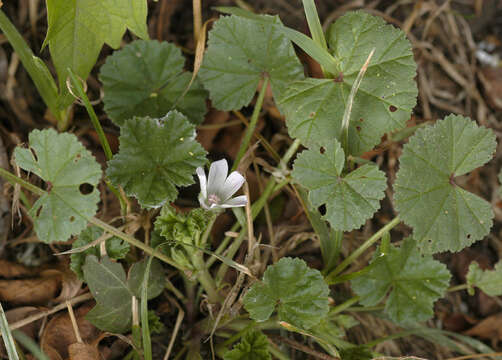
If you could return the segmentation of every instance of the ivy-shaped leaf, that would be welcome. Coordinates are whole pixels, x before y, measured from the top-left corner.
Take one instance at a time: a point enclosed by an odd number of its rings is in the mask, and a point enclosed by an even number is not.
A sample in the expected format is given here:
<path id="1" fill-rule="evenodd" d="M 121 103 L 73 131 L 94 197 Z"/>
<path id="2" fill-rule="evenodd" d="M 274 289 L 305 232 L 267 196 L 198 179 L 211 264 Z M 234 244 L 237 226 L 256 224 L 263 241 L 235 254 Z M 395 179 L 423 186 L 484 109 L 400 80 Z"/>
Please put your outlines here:
<path id="1" fill-rule="evenodd" d="M 127 28 L 141 38 L 148 38 L 146 23 L 147 13 L 147 0 L 142 0 L 47 0 L 48 30 L 44 45 L 49 44 L 51 56 L 58 74 L 61 93 L 67 90 L 65 83 L 68 76 L 68 68 L 83 79 L 86 79 L 97 59 L 104 43 L 116 49 L 120 46 L 121 39 Z"/>
<path id="2" fill-rule="evenodd" d="M 262 22 L 233 15 L 222 17 L 214 23 L 213 28 L 209 33 L 208 46 L 199 75 L 204 85 L 209 91 L 213 106 L 221 110 L 237 110 L 250 103 L 263 76 L 269 76 L 273 93 L 276 98 L 281 94 L 292 80 L 304 78 L 303 68 L 296 55 L 291 43 L 275 26 L 282 26 L 278 17 L 262 15 Z"/>
<path id="3" fill-rule="evenodd" d="M 199 124 L 203 121 L 206 110 L 206 100 L 207 94 L 197 78 L 183 98 L 179 98 L 185 90 L 192 76 L 191 72 L 183 72 L 183 67 L 185 60 L 180 51 L 174 44 L 152 40 L 136 40 L 107 58 L 106 63 L 101 67 L 99 77 L 104 87 L 104 108 L 108 116 L 118 125 L 122 125 L 125 120 L 137 116 L 146 116 L 160 118 L 173 109 L 180 111 L 194 124 Z"/>
<path id="4" fill-rule="evenodd" d="M 325 145 L 335 138 L 341 141 L 342 121 L 347 99 L 354 81 L 373 48 L 376 48 L 354 100 L 349 125 L 349 154 L 356 155 L 371 150 L 380 140 L 385 133 L 404 127 L 416 103 L 417 87 L 415 82 L 416 68 L 410 43 L 403 31 L 385 23 L 382 18 L 358 11 L 348 13 L 337 20 L 327 32 L 327 39 L 330 51 L 340 64 L 340 72 L 335 79 L 318 79 L 310 78 L 292 83 L 278 103 L 285 115 L 289 133 L 293 137 L 298 138 L 306 145 L 316 142 Z"/>
<path id="5" fill-rule="evenodd" d="M 345 161 L 345 156 L 338 140 L 333 139 L 323 149 L 315 145 L 299 154 L 294 164 L 292 175 L 295 180 L 309 190 L 309 200 L 316 207 L 326 204 L 326 214 L 324 218 L 329 221 L 333 229 L 338 230 L 348 231 L 358 228 L 380 208 L 380 200 L 385 197 L 385 190 L 387 186 L 385 174 L 375 165 L 366 164 L 351 172 L 347 175 L 342 174 Z"/>
<path id="6" fill-rule="evenodd" d="M 502 295 L 502 261 L 499 261 L 495 266 L 494 270 L 483 270 L 479 267 L 478 263 L 474 262 L 470 264 L 468 272 L 467 277 L 468 290 L 470 295 L 474 295 L 474 287 L 478 287 L 480 289 L 485 293 L 491 296 L 498 296 Z"/>
<path id="7" fill-rule="evenodd" d="M 394 321 L 398 323 L 418 322 L 429 319 L 433 314 L 433 303 L 444 294 L 448 287 L 451 276 L 445 265 L 435 260 L 429 255 L 422 256 L 417 249 L 416 241 L 407 237 L 399 248 L 391 245 L 387 253 L 382 253 L 378 250 L 375 254 L 369 272 L 351 281 L 354 292 L 361 297 L 361 303 L 366 306 L 373 306 L 381 302 L 388 293 L 388 297 L 385 302 L 385 313 Z"/>
<path id="8" fill-rule="evenodd" d="M 125 272 L 121 264 L 112 262 L 108 257 L 103 257 L 100 262 L 98 258 L 92 255 L 88 255 L 83 270 L 85 280 L 97 304 L 85 317 L 101 330 L 122 333 L 130 330 L 132 312 L 131 308 L 133 292 L 129 288 L 127 284 Z"/>
<path id="9" fill-rule="evenodd" d="M 120 150 L 108 164 L 107 175 L 113 183 L 123 187 L 127 195 L 136 197 L 142 207 L 159 207 L 169 201 L 173 201 L 178 193 L 176 186 L 188 186 L 194 182 L 193 175 L 197 167 L 204 165 L 206 152 L 195 139 L 195 128 L 180 112 L 172 111 L 160 119 L 153 119 L 148 117 L 128 119 L 121 128 L 120 143 Z"/>
<path id="10" fill-rule="evenodd" d="M 79 279 L 83 280 L 82 265 L 83 267 L 87 255 L 93 255 L 97 257 L 100 255 L 99 249 L 97 244 L 80 252 L 71 254 L 70 259 L 71 259 L 70 266 L 71 270 L 74 271 Z M 113 259 L 123 259 L 130 250 L 130 244 L 117 237 L 113 237 L 106 240 L 105 243 L 106 252 L 109 257 Z M 103 230 L 92 225 L 81 232 L 77 240 L 72 243 L 72 250 L 88 245 L 99 238 L 103 234 Z"/>
<path id="11" fill-rule="evenodd" d="M 250 317 L 257 321 L 266 321 L 272 314 L 277 306 L 278 318 L 300 328 L 308 329 L 320 322 L 323 317 L 327 315 L 329 309 L 328 304 L 329 289 L 322 276 L 318 270 L 309 268 L 303 260 L 285 257 L 279 260 L 276 264 L 268 266 L 264 274 L 262 282 L 254 283 L 244 298 L 244 307 L 250 313 Z"/>
<path id="12" fill-rule="evenodd" d="M 73 134 L 67 133 L 58 134 L 53 128 L 43 130 L 33 130 L 29 135 L 29 149 L 16 148 L 14 154 L 15 160 L 18 166 L 25 170 L 35 174 L 46 182 L 46 193 L 40 196 L 29 212 L 34 221 L 35 230 L 39 239 L 45 242 L 63 242 L 68 240 L 70 236 L 79 234 L 86 227 L 89 218 L 95 215 L 99 198 L 98 184 L 102 174 L 100 166 Z"/>
<path id="13" fill-rule="evenodd" d="M 113 262 L 106 256 L 99 260 L 95 255 L 87 255 L 85 264 L 82 268 L 85 280 L 97 304 L 85 317 L 101 330 L 113 332 L 122 333 L 130 330 L 131 326 L 132 308 L 132 295 L 140 298 L 141 292 L 141 284 L 146 266 L 146 262 L 142 262 L 134 264 L 130 271 L 128 279 L 126 279 L 126 274 L 121 264 Z M 148 282 L 148 299 L 158 296 L 163 289 L 164 285 L 164 273 L 161 264 L 155 261 L 150 269 L 150 274 Z"/>
<path id="14" fill-rule="evenodd" d="M 271 360 L 272 358 L 268 349 L 269 343 L 267 338 L 264 334 L 259 331 L 249 331 L 244 335 L 239 343 L 234 346 L 232 350 L 225 353 L 223 358 L 226 360 Z"/>
<path id="15" fill-rule="evenodd" d="M 491 130 L 477 126 L 476 123 L 465 117 L 451 115 L 433 125 L 419 129 L 404 147 L 400 160 L 400 166 L 394 187 L 395 191 L 394 199 L 396 208 L 404 222 L 413 228 L 413 237 L 417 240 L 422 251 L 426 253 L 435 253 L 443 251 L 458 251 L 483 238 L 492 226 L 493 212 L 490 204 L 483 199 L 464 190 L 455 183 L 455 177 L 465 174 L 484 164 L 491 159 L 496 146 L 495 136 Z"/>

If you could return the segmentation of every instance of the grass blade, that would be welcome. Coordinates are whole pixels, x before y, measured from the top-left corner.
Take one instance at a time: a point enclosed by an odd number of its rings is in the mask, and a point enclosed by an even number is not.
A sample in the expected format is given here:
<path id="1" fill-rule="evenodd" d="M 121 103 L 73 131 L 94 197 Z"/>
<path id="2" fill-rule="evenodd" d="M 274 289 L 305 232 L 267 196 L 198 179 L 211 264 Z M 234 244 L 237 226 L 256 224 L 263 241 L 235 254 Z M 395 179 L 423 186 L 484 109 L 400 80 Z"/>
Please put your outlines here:
<path id="1" fill-rule="evenodd" d="M 4 342 L 7 352 L 9 360 L 20 360 L 17 352 L 15 343 L 10 330 L 10 329 L 2 306 L 0 302 L 0 329 Z"/>

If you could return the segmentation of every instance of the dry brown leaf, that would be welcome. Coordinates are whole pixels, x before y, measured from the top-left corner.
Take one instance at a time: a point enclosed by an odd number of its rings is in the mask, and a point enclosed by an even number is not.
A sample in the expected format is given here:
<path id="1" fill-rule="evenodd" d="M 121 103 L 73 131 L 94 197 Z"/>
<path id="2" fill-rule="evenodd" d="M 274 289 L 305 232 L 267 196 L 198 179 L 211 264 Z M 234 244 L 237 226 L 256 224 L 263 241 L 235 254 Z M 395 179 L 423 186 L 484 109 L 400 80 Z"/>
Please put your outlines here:
<path id="1" fill-rule="evenodd" d="M 463 333 L 466 335 L 471 336 L 477 336 L 483 339 L 490 340 L 492 341 L 492 344 L 495 348 L 499 341 L 502 341 L 502 313 L 498 313 L 498 314 L 487 317 L 472 328 Z"/>
<path id="2" fill-rule="evenodd" d="M 481 68 L 478 74 L 482 84 L 484 88 L 484 93 L 486 97 L 488 103 L 493 109 L 498 110 L 502 110 L 502 68 L 498 67 L 493 67 L 489 66 L 487 67 Z"/>
<path id="3" fill-rule="evenodd" d="M 101 359 L 100 355 L 98 351 L 94 346 L 83 343 L 75 343 L 70 345 L 69 345 L 68 349 L 69 355 L 70 360 L 99 360 Z"/>
<path id="4" fill-rule="evenodd" d="M 72 344 L 76 343 L 77 341 L 73 328 L 70 317 L 67 312 L 63 314 L 58 314 L 50 320 L 43 332 L 41 339 L 41 346 L 43 351 L 48 347 L 54 348 L 65 360 L 68 356 L 68 347 Z M 92 305 L 87 304 L 78 308 L 75 312 L 77 323 L 81 338 L 85 342 L 90 343 L 99 336 L 99 330 L 83 317 L 92 307 Z"/>
<path id="5" fill-rule="evenodd" d="M 33 279 L 9 280 L 0 280 L 0 301 L 4 301 L 14 305 L 35 304 L 45 304 L 56 296 L 60 288 L 60 278 L 58 277 L 51 276 L 49 277 Z"/>
<path id="6" fill-rule="evenodd" d="M 212 109 L 205 117 L 204 126 L 197 131 L 197 139 L 206 150 L 208 151 L 212 150 L 214 140 L 218 133 L 220 132 L 221 128 L 218 128 L 217 125 L 221 125 L 228 121 L 230 116 L 229 112 L 225 112 Z M 214 125 L 214 128 L 208 127 L 208 125 Z"/>
<path id="7" fill-rule="evenodd" d="M 4 260 L 0 260 L 0 277 L 6 278 L 8 279 L 12 278 L 32 276 L 34 274 L 39 270 L 34 268 L 27 267 L 23 265 L 17 263 L 11 262 Z"/>
<path id="8" fill-rule="evenodd" d="M 5 313 L 8 323 L 11 324 L 28 317 L 32 315 L 40 312 L 41 310 L 36 307 L 30 306 L 23 306 L 25 307 L 20 307 L 9 310 Z M 24 326 L 19 329 L 19 330 L 24 332 L 28 337 L 33 338 L 36 336 L 40 327 L 42 320 L 40 319 Z"/>
<path id="9" fill-rule="evenodd" d="M 49 346 L 45 347 L 47 348 L 43 348 L 44 353 L 48 356 L 50 360 L 63 360 L 63 359 L 59 353 L 58 352 L 58 351 L 53 348 Z"/>

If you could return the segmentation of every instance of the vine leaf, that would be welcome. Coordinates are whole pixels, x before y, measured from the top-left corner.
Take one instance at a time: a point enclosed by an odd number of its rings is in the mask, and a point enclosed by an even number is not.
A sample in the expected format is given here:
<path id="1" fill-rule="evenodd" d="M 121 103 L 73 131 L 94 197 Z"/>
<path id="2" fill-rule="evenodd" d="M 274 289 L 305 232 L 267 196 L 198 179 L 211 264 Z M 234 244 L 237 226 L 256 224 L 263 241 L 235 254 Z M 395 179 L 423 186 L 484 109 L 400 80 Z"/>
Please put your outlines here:
<path id="1" fill-rule="evenodd" d="M 362 276 L 351 281 L 354 292 L 361 297 L 361 303 L 366 306 L 373 306 L 381 302 L 389 292 L 388 298 L 385 302 L 385 312 L 394 322 L 401 323 L 417 322 L 429 319 L 433 314 L 433 303 L 444 294 L 448 287 L 451 276 L 445 265 L 435 260 L 429 255 L 422 256 L 417 249 L 417 244 L 415 240 L 407 237 L 399 248 L 391 245 L 387 253 L 382 253 L 378 250 L 370 265 L 370 270 Z"/>
<path id="2" fill-rule="evenodd" d="M 262 332 L 258 331 L 248 331 L 242 338 L 240 342 L 234 346 L 232 350 L 229 351 L 224 354 L 224 360 L 271 360 L 272 358 L 268 349 L 268 345 L 269 343 L 267 338 Z"/>
<path id="3" fill-rule="evenodd" d="M 207 95 L 200 82 L 196 79 L 184 97 L 180 98 L 189 83 L 192 76 L 191 72 L 183 72 L 183 67 L 185 60 L 180 51 L 174 44 L 153 40 L 136 40 L 107 58 L 105 64 L 101 67 L 99 77 L 104 87 L 104 108 L 108 116 L 118 125 L 123 125 L 124 121 L 135 116 L 145 116 L 160 118 L 173 109 L 180 111 L 194 124 L 200 124 L 203 120 L 207 109 L 205 100 Z"/>
<path id="4" fill-rule="evenodd" d="M 99 198 L 99 192 L 97 187 L 102 175 L 101 167 L 95 160 L 91 154 L 77 139 L 75 135 L 68 133 L 58 134 L 53 128 L 43 130 L 33 130 L 29 135 L 29 149 L 16 148 L 14 154 L 15 160 L 18 166 L 27 171 L 34 173 L 46 182 L 46 193 L 40 196 L 29 212 L 34 221 L 35 230 L 39 239 L 47 243 L 67 241 L 72 235 L 77 235 L 86 227 L 89 218 L 95 215 Z"/>
<path id="5" fill-rule="evenodd" d="M 107 175 L 113 183 L 122 186 L 128 196 L 135 196 L 142 207 L 155 208 L 175 199 L 178 193 L 176 186 L 188 186 L 194 182 L 193 175 L 197 167 L 204 165 L 206 152 L 195 139 L 195 126 L 189 123 L 185 116 L 175 110 L 169 112 L 166 116 L 160 119 L 146 117 L 127 119 L 121 128 L 120 143 L 120 150 L 108 164 Z"/>
<path id="6" fill-rule="evenodd" d="M 380 208 L 380 200 L 385 197 L 385 190 L 387 186 L 385 174 L 374 165 L 366 164 L 344 176 L 342 173 L 345 161 L 345 156 L 339 142 L 334 139 L 326 145 L 321 153 L 321 147 L 315 145 L 299 154 L 294 164 L 292 176 L 296 181 L 309 190 L 309 201 L 316 207 L 326 204 L 326 214 L 324 218 L 329 221 L 334 230 L 349 231 L 358 228 Z"/>
<path id="7" fill-rule="evenodd" d="M 310 78 L 293 82 L 278 103 L 285 115 L 289 133 L 292 137 L 299 138 L 303 144 L 308 145 L 314 142 L 324 145 L 328 143 L 334 138 L 341 140 L 342 120 L 347 100 L 353 83 L 371 51 L 376 49 L 354 100 L 349 125 L 349 154 L 358 155 L 370 150 L 381 141 L 381 137 L 388 132 L 404 128 L 416 103 L 417 87 L 415 82 L 416 68 L 410 43 L 403 31 L 385 23 L 382 19 L 364 12 L 357 11 L 347 13 L 332 24 L 327 33 L 329 50 L 340 64 L 340 72 L 335 79 L 318 79 Z"/>
<path id="8" fill-rule="evenodd" d="M 83 270 L 85 280 L 97 304 L 85 317 L 99 328 L 103 330 L 121 333 L 128 331 L 131 327 L 132 305 L 132 296 L 134 295 L 127 285 L 126 276 L 125 272 L 121 264 L 112 262 L 108 257 L 103 257 L 100 262 L 97 257 L 93 255 L 88 255 Z"/>
<path id="9" fill-rule="evenodd" d="M 468 290 L 470 295 L 474 295 L 474 287 L 478 287 L 480 289 L 485 293 L 491 296 L 498 296 L 502 295 L 502 261 L 499 261 L 495 266 L 494 270 L 483 270 L 479 267 L 478 263 L 474 262 L 470 264 L 468 272 L 467 277 Z"/>
<path id="10" fill-rule="evenodd" d="M 244 18 L 233 15 L 222 17 L 214 23 L 213 28 L 209 33 L 208 46 L 199 74 L 205 87 L 209 90 L 213 106 L 221 110 L 237 110 L 250 103 L 263 76 L 269 76 L 273 93 L 276 98 L 283 92 L 290 81 L 303 78 L 303 68 L 296 55 L 291 43 L 275 26 L 282 26 L 278 17 L 260 15 L 261 21 Z"/>
<path id="11" fill-rule="evenodd" d="M 285 257 L 280 259 L 276 264 L 267 267 L 261 283 L 255 283 L 244 297 L 244 307 L 250 314 L 251 318 L 257 321 L 266 321 L 277 307 L 279 319 L 301 328 L 308 329 L 319 323 L 328 312 L 328 299 L 329 289 L 319 271 L 308 267 L 304 260 Z"/>
<path id="12" fill-rule="evenodd" d="M 396 208 L 404 222 L 413 228 L 413 237 L 417 240 L 422 251 L 426 253 L 435 253 L 443 251 L 458 251 L 483 238 L 492 226 L 493 212 L 490 204 L 483 199 L 464 190 L 455 183 L 455 177 L 465 174 L 484 164 L 491 159 L 496 146 L 495 136 L 491 130 L 479 127 L 467 117 L 451 115 L 433 125 L 419 129 L 404 147 L 400 160 L 400 166 L 394 187 L 395 191 L 394 199 Z"/>
<path id="13" fill-rule="evenodd" d="M 140 298 L 141 284 L 146 266 L 146 261 L 135 264 L 131 269 L 128 279 L 126 279 L 126 274 L 121 264 L 111 261 L 109 257 L 105 256 L 100 261 L 95 255 L 88 255 L 82 268 L 85 280 L 97 304 L 85 317 L 95 325 L 95 326 L 105 331 L 121 333 L 129 331 L 131 327 L 132 307 L 132 295 Z M 148 282 L 148 298 L 150 299 L 159 295 L 163 288 L 164 282 L 164 273 L 161 264 L 156 261 L 152 265 Z"/>
<path id="14" fill-rule="evenodd" d="M 147 14 L 147 0 L 90 0 L 86 1 L 70 0 L 63 1 L 59 0 L 47 0 L 48 30 L 43 46 L 48 45 L 58 75 L 60 92 L 67 92 L 65 83 L 68 76 L 68 67 L 81 78 L 86 79 L 97 60 L 102 47 L 105 43 L 114 48 L 118 48 L 122 38 L 127 28 L 140 38 L 148 38 L 146 22 Z M 70 101 L 75 100 L 70 97 Z"/>

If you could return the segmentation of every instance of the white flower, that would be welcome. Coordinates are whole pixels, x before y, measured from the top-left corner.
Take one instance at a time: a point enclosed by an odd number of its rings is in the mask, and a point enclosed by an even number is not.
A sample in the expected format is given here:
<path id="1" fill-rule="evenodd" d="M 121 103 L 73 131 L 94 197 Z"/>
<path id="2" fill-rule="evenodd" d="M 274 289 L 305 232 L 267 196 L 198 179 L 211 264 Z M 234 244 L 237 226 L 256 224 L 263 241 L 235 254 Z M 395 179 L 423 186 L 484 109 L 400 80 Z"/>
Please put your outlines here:
<path id="1" fill-rule="evenodd" d="M 228 166 L 226 160 L 222 159 L 211 164 L 207 180 L 203 167 L 198 167 L 196 170 L 200 183 L 201 191 L 199 197 L 200 206 L 208 210 L 221 208 L 240 207 L 247 205 L 247 197 L 244 195 L 231 198 L 240 188 L 245 181 L 244 177 L 237 171 L 232 172 L 227 178 L 228 170 Z"/>

